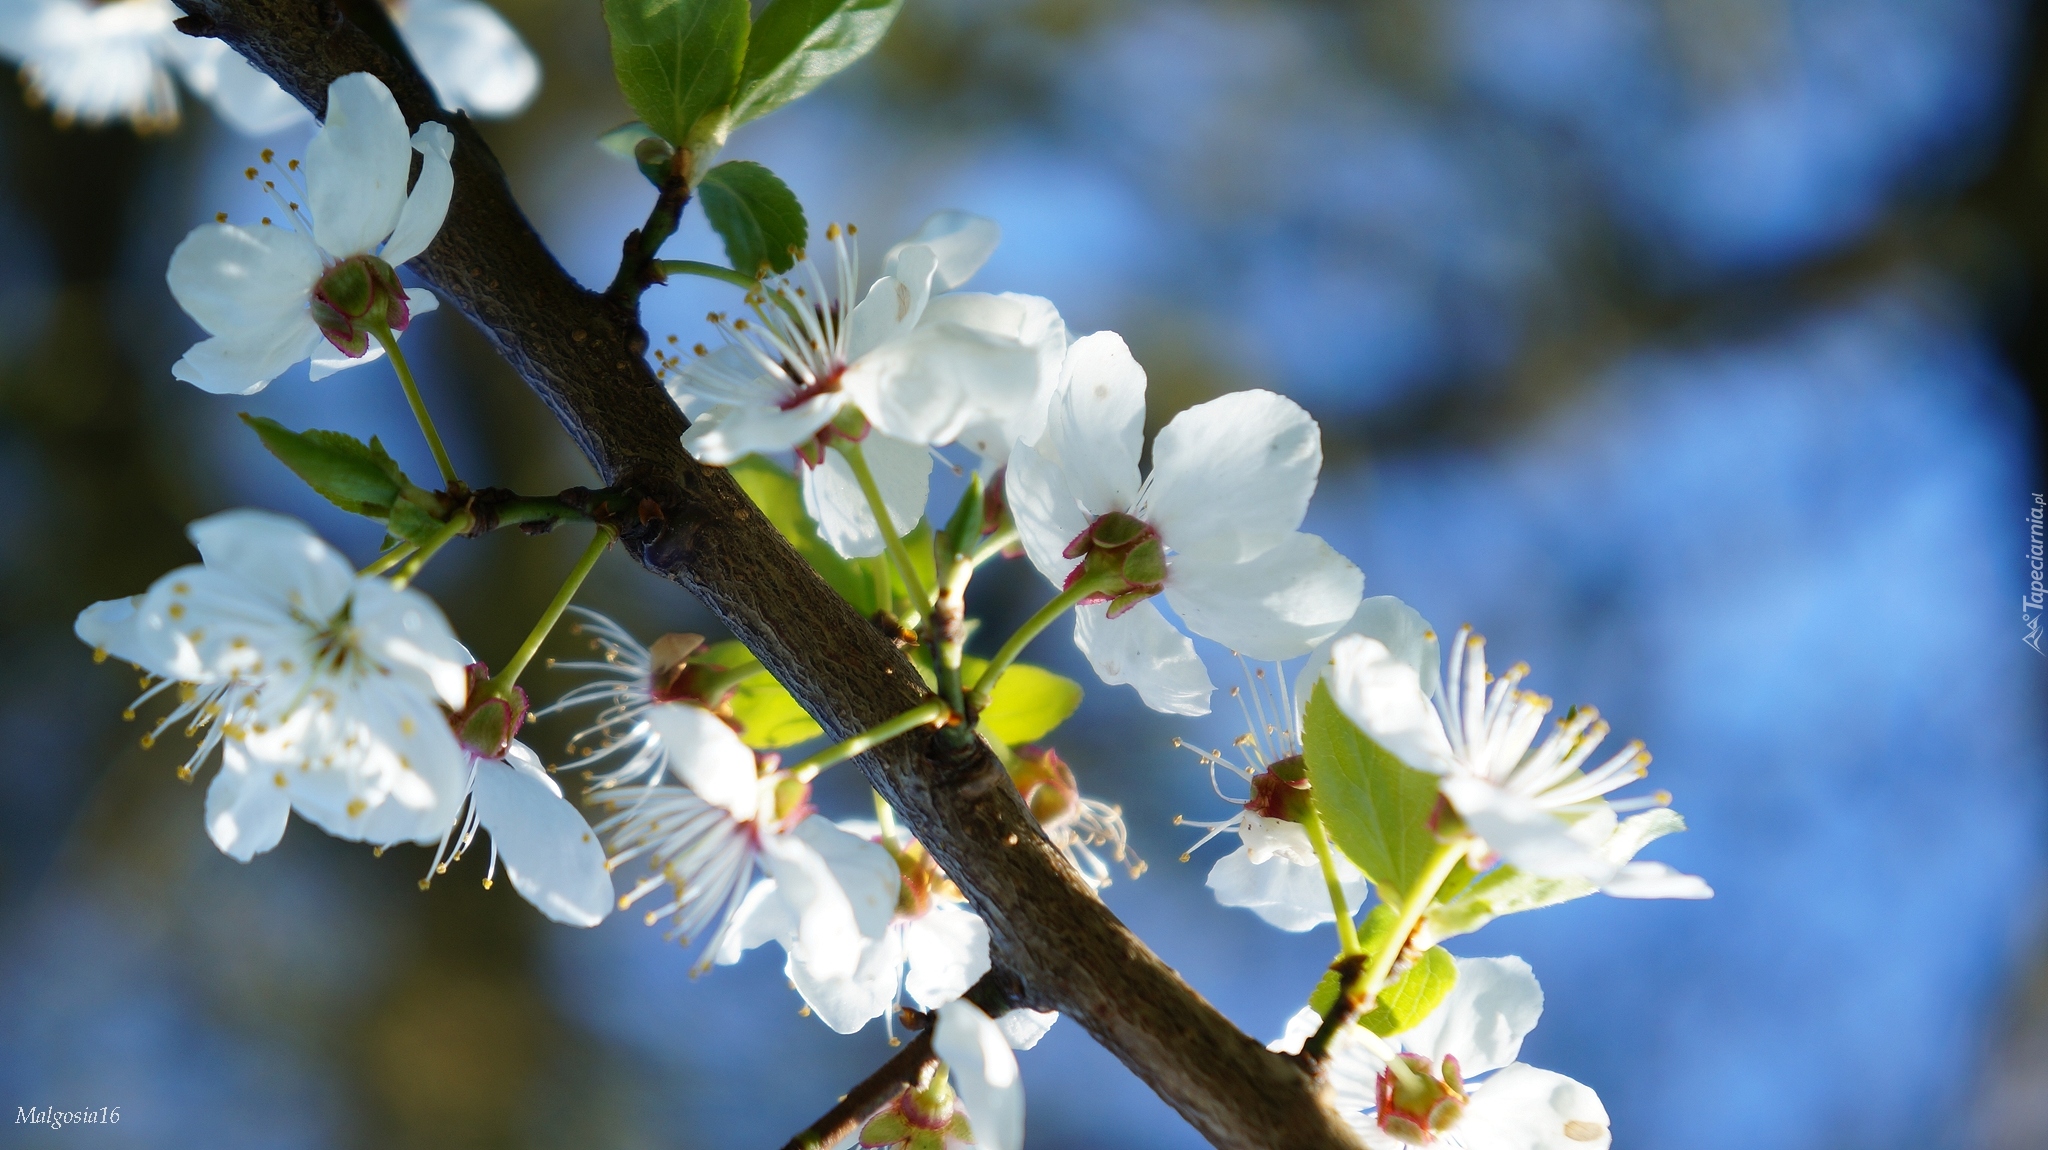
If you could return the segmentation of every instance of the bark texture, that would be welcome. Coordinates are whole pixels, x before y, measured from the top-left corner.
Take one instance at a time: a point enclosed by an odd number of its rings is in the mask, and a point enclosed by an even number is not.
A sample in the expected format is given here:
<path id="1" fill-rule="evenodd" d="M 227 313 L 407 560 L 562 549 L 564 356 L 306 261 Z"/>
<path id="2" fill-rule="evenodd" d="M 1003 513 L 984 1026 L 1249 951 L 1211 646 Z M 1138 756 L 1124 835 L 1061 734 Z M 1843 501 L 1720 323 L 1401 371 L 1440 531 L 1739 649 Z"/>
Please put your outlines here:
<path id="1" fill-rule="evenodd" d="M 441 120 L 455 133 L 455 193 L 446 224 L 430 248 L 410 265 L 440 296 L 479 327 L 556 415 L 607 484 L 632 487 L 642 498 L 622 541 L 644 567 L 697 593 L 836 739 L 847 738 L 922 701 L 928 693 L 903 655 L 815 575 L 724 472 L 696 464 L 679 446 L 685 423 L 645 362 L 646 337 L 630 304 L 580 287 L 557 263 L 517 207 L 496 159 L 465 117 L 442 110 L 374 3 L 338 5 L 327 0 L 181 0 L 188 33 L 221 37 L 319 115 L 331 80 L 353 71 L 372 72 L 391 89 L 410 124 Z M 922 730 L 863 755 L 859 767 L 954 879 L 991 929 L 995 965 L 1009 977 L 1018 1003 L 1067 1013 L 1218 1147 L 1281 1150 L 1357 1149 L 1362 1146 L 1296 1060 L 1269 1052 L 1222 1016 L 1113 916 L 1037 827 L 993 754 L 978 742 L 957 750 Z"/>

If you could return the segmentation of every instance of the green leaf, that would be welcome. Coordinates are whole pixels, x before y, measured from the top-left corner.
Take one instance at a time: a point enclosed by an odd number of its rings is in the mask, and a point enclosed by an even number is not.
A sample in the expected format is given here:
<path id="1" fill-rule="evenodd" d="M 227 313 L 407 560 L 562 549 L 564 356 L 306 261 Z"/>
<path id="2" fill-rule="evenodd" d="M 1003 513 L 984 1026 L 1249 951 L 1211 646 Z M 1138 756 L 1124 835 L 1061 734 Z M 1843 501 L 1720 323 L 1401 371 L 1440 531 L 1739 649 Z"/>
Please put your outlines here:
<path id="1" fill-rule="evenodd" d="M 749 0 L 604 0 L 604 14 L 610 33 L 615 74 L 621 90 L 637 117 L 656 133 L 678 148 L 691 146 L 701 118 L 732 103 L 746 53 L 749 28 Z"/>
<path id="2" fill-rule="evenodd" d="M 823 734 L 822 729 L 773 675 L 765 671 L 744 681 L 736 687 L 728 702 L 734 718 L 742 724 L 741 737 L 745 745 L 758 750 L 772 750 L 800 744 Z M 690 661 L 727 669 L 754 662 L 754 657 L 745 645 L 734 639 L 711 645 L 692 656 Z"/>
<path id="3" fill-rule="evenodd" d="M 1083 698 L 1083 688 L 1075 681 L 1036 666 L 1016 662 L 1006 671 L 991 694 L 989 705 L 980 713 L 978 725 L 1004 743 L 1012 745 L 1026 744 L 1046 736 L 1074 713 Z M 962 662 L 963 679 L 970 688 L 987 665 L 985 660 L 965 657 Z"/>
<path id="4" fill-rule="evenodd" d="M 900 9 L 903 0 L 773 0 L 753 24 L 733 113 L 733 124 L 746 123 L 801 97 L 869 52 L 881 40 Z"/>
<path id="5" fill-rule="evenodd" d="M 385 518 L 398 498 L 403 475 L 375 438 L 368 445 L 343 433 L 320 430 L 293 432 L 273 420 L 244 413 L 240 418 L 253 429 L 270 452 L 323 497 L 344 510 L 374 518 Z"/>
<path id="6" fill-rule="evenodd" d="M 1422 876 L 1438 846 L 1429 821 L 1439 796 L 1436 777 L 1407 766 L 1354 725 L 1330 698 L 1327 685 L 1319 681 L 1309 702 L 1304 725 L 1304 747 L 1311 783 L 1311 799 L 1337 847 L 1378 885 L 1383 896 L 1397 901 Z"/>
<path id="7" fill-rule="evenodd" d="M 596 142 L 601 149 L 618 158 L 629 161 L 636 161 L 636 149 L 642 140 L 660 138 L 658 134 L 645 123 L 637 120 L 629 122 L 600 135 Z"/>
<path id="8" fill-rule="evenodd" d="M 803 250 L 808 240 L 808 226 L 799 201 L 786 185 L 767 168 L 751 161 L 733 161 L 713 167 L 700 182 L 695 193 L 712 227 L 721 235 L 732 268 L 745 275 L 759 276 L 764 268 L 779 273 L 788 271 L 794 262 L 794 253 Z"/>
<path id="9" fill-rule="evenodd" d="M 797 478 L 763 457 L 749 456 L 727 469 L 766 517 L 809 564 L 835 590 L 866 617 L 878 610 L 875 586 L 866 571 L 842 557 L 824 540 L 803 506 L 800 486 Z"/>
<path id="10" fill-rule="evenodd" d="M 1427 1017 L 1442 1001 L 1456 983 L 1457 971 L 1453 957 L 1440 946 L 1429 949 L 1405 971 L 1401 977 L 1382 989 L 1374 1009 L 1361 1017 L 1358 1022 L 1382 1037 L 1398 1034 L 1410 1029 Z"/>

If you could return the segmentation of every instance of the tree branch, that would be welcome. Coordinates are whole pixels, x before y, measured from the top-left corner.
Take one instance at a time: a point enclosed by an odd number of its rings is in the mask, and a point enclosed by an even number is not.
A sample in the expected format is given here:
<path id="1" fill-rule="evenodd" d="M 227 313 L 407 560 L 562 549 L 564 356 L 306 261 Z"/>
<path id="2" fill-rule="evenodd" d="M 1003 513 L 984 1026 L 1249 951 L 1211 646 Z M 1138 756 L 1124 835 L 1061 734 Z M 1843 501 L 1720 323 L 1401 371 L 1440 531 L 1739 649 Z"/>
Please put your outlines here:
<path id="1" fill-rule="evenodd" d="M 914 706 L 926 692 L 912 664 L 811 571 L 725 472 L 700 466 L 679 447 L 685 422 L 642 358 L 648 341 L 629 302 L 584 290 L 559 267 L 515 204 L 497 161 L 466 117 L 441 111 L 424 77 L 323 0 L 182 0 L 186 31 L 221 37 L 315 112 L 324 112 L 327 84 L 349 71 L 373 72 L 389 86 L 411 125 L 431 118 L 448 123 L 456 138 L 454 199 L 447 221 L 429 249 L 410 265 L 437 293 L 477 325 L 555 414 L 607 484 L 640 495 L 638 514 L 621 528 L 622 543 L 645 567 L 695 592 L 788 688 L 834 739 L 843 739 Z M 1115 918 L 1041 832 L 987 746 L 946 747 L 933 733 L 916 731 L 862 756 L 861 768 L 965 893 L 991 931 L 994 961 L 1021 986 L 1020 1000 L 1067 1013 L 1218 1147 L 1356 1150 L 1360 1144 L 1299 1064 L 1240 1032 Z"/>
<path id="2" fill-rule="evenodd" d="M 929 1064 L 937 1060 L 932 1048 L 932 1031 L 928 1028 L 907 1043 L 879 1069 L 856 1086 L 820 1118 L 788 1141 L 781 1150 L 831 1150 L 857 1131 L 866 1120 L 892 1101 L 905 1089 L 917 1084 Z"/>

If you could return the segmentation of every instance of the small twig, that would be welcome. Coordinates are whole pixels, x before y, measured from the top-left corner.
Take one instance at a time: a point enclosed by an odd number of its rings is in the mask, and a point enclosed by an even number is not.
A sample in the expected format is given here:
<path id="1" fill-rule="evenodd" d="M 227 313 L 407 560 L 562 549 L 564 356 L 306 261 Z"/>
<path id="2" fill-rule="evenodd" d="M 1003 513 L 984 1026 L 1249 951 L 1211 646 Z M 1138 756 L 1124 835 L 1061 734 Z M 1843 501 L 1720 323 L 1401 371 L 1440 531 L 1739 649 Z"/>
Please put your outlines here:
<path id="1" fill-rule="evenodd" d="M 468 493 L 468 506 L 474 517 L 469 535 L 480 536 L 504 527 L 516 526 L 528 534 L 544 534 L 563 522 L 579 521 L 598 523 L 616 528 L 625 523 L 639 502 L 640 495 L 618 488 L 591 489 L 578 486 L 566 489 L 552 496 L 527 496 L 502 488 L 485 488 Z"/>
<path id="2" fill-rule="evenodd" d="M 1339 958 L 1330 968 L 1339 974 L 1339 992 L 1337 998 L 1323 1019 L 1316 1032 L 1304 1042 L 1300 1056 L 1313 1072 L 1327 1058 L 1331 1044 L 1344 1027 L 1355 1022 L 1364 1011 L 1366 1004 L 1363 992 L 1368 958 L 1364 953 L 1352 953 Z"/>
<path id="3" fill-rule="evenodd" d="M 620 267 L 604 295 L 628 309 L 637 309 L 639 297 L 648 285 L 665 280 L 665 271 L 656 256 L 663 245 L 676 231 L 683 210 L 690 198 L 687 168 L 691 157 L 687 150 L 677 149 L 670 158 L 658 196 L 645 224 L 627 235 L 623 243 Z"/>
<path id="4" fill-rule="evenodd" d="M 912 1039 L 880 1068 L 853 1088 L 825 1114 L 785 1143 L 783 1150 L 824 1150 L 838 1145 L 859 1129 L 861 1124 L 892 1101 L 903 1091 L 919 1081 L 928 1065 L 937 1060 L 932 1048 L 932 1031 L 928 1028 Z"/>

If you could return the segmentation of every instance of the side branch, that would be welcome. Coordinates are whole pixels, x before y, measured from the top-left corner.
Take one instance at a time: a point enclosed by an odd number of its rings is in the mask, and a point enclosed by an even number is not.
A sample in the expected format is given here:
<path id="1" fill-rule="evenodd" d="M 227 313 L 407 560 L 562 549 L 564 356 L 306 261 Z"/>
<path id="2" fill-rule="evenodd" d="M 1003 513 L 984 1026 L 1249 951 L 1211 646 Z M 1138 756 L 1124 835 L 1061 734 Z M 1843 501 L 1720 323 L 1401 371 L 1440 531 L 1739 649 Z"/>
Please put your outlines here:
<path id="1" fill-rule="evenodd" d="M 853 1088 L 832 1108 L 811 1125 L 790 1139 L 781 1150 L 828 1150 L 841 1144 L 858 1129 L 865 1120 L 893 1100 L 904 1090 L 918 1084 L 927 1067 L 937 1060 L 932 1048 L 932 1030 L 927 1028 L 910 1041 L 880 1068 Z"/>
<path id="2" fill-rule="evenodd" d="M 386 82 L 411 124 L 440 119 L 454 132 L 455 193 L 447 221 L 428 251 L 408 266 L 481 329 L 559 419 L 607 485 L 642 496 L 620 539 L 642 565 L 696 593 L 786 686 L 835 740 L 844 740 L 918 705 L 928 697 L 912 664 L 808 568 L 726 473 L 701 466 L 680 449 L 685 422 L 642 357 L 647 342 L 632 301 L 586 290 L 565 273 L 524 218 L 492 153 L 467 119 L 441 110 L 423 77 L 323 0 L 181 0 L 191 30 L 224 39 L 318 114 L 324 111 L 328 83 L 349 72 L 370 72 Z M 1115 918 L 1041 832 L 991 751 L 980 742 L 950 746 L 937 731 L 912 731 L 859 757 L 861 769 L 958 885 L 990 928 L 994 963 L 1017 981 L 1020 1001 L 1066 1012 L 1218 1147 L 1272 1150 L 1358 1150 L 1360 1144 L 1301 1065 L 1240 1032 Z"/>

